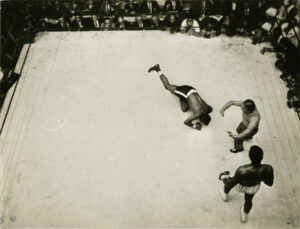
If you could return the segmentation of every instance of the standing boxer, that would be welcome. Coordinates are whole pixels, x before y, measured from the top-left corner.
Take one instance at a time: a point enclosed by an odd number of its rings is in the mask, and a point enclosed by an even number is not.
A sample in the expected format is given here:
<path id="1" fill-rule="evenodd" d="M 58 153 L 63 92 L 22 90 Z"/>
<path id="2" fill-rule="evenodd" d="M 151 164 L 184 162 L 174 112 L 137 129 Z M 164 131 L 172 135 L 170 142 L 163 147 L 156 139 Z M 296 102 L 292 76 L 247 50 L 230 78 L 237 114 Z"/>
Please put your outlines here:
<path id="1" fill-rule="evenodd" d="M 240 210 L 241 218 L 241 222 L 244 223 L 247 221 L 249 213 L 252 207 L 252 200 L 254 196 L 258 191 L 260 189 L 260 185 L 262 181 L 269 186 L 273 186 L 274 175 L 272 166 L 267 164 L 261 164 L 263 157 L 263 150 L 259 147 L 253 144 L 249 151 L 249 156 L 251 163 L 239 167 L 236 171 L 233 177 L 229 177 L 229 172 L 227 171 L 220 174 L 219 179 L 224 182 L 224 187 L 220 188 L 219 192 L 224 202 L 228 201 L 228 195 L 231 189 L 234 187 L 240 192 L 244 194 L 245 201 L 243 207 L 242 205 Z"/>
<path id="2" fill-rule="evenodd" d="M 221 108 L 220 113 L 222 117 L 224 117 L 224 113 L 226 109 L 227 109 L 233 105 L 236 106 L 241 107 L 242 113 L 242 121 L 237 128 L 236 131 L 239 134 L 234 134 L 230 131 L 227 131 L 230 137 L 234 139 L 234 148 L 229 150 L 233 153 L 237 153 L 240 152 L 244 150 L 243 143 L 244 139 L 245 140 L 253 139 L 252 138 L 258 131 L 259 124 L 260 120 L 260 115 L 257 109 L 255 104 L 252 100 L 248 99 L 244 101 L 230 101 L 228 102 Z"/>

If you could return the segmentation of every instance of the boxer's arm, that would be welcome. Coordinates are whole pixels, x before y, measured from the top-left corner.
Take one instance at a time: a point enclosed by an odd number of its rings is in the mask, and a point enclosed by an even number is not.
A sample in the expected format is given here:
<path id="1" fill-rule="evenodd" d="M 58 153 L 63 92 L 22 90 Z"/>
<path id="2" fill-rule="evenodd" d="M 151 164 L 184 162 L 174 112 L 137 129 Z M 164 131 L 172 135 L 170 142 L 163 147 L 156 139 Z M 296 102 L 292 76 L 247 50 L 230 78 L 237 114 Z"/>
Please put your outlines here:
<path id="1" fill-rule="evenodd" d="M 239 182 L 240 181 L 240 177 L 241 171 L 240 173 L 240 168 L 238 168 L 235 173 L 233 177 L 229 177 L 229 178 L 223 180 L 224 184 L 225 184 L 225 188 L 224 189 L 225 193 L 229 193 L 231 189 L 235 187 Z"/>
<path id="2" fill-rule="evenodd" d="M 192 123 L 192 121 L 198 119 L 200 115 L 197 113 L 198 114 L 194 114 L 184 121 L 184 124 L 191 127 L 193 126 Z"/>
<path id="3" fill-rule="evenodd" d="M 241 177 L 241 176 L 244 172 L 244 166 L 241 166 L 237 168 L 235 172 L 234 177 L 237 181 L 237 182 L 240 181 Z"/>
<path id="4" fill-rule="evenodd" d="M 241 107 L 243 102 L 244 101 L 228 101 L 220 110 L 221 117 L 222 116 L 224 116 L 225 109 L 226 110 L 233 105 L 236 106 L 237 106 Z"/>
<path id="5" fill-rule="evenodd" d="M 273 185 L 274 179 L 274 172 L 272 166 L 268 165 L 265 171 L 264 178 L 263 176 L 263 181 L 266 185 L 271 186 Z"/>

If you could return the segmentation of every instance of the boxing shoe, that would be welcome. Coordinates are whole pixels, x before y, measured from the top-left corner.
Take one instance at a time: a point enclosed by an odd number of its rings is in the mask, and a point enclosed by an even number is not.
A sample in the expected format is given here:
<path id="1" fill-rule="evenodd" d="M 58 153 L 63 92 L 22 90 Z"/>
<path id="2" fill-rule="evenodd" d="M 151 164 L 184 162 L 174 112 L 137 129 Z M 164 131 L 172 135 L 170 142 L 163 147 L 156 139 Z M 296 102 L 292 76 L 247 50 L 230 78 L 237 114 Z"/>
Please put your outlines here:
<path id="1" fill-rule="evenodd" d="M 241 206 L 240 211 L 240 219 L 242 223 L 246 223 L 248 219 L 248 213 L 247 215 L 244 211 L 244 206 Z"/>
<path id="2" fill-rule="evenodd" d="M 160 71 L 160 67 L 158 63 L 157 65 L 155 65 L 149 68 L 148 72 L 149 74 L 152 70 L 153 71 L 159 72 Z"/>
<path id="3" fill-rule="evenodd" d="M 244 151 L 244 148 L 238 149 L 232 148 L 234 149 L 230 149 L 230 152 L 234 153 L 238 153 Z"/>

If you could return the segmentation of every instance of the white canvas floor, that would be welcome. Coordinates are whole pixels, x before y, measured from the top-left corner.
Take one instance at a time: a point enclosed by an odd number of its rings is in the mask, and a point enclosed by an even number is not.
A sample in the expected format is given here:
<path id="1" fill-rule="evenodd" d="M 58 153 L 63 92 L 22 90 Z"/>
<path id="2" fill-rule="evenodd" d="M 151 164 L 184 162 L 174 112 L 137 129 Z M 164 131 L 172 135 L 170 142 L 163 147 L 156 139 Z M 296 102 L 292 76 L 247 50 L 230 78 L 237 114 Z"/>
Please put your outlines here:
<path id="1" fill-rule="evenodd" d="M 279 77 L 280 73 L 272 67 L 275 59 L 273 53 L 263 56 L 259 53 L 260 47 L 252 46 L 249 39 L 220 37 L 208 40 L 179 34 L 173 35 L 162 32 L 84 32 L 78 33 L 43 33 L 31 47 L 8 119 L 2 138 L 1 153 L 14 155 L 14 166 L 6 167 L 12 175 L 5 225 L 11 227 L 153 227 L 250 228 L 290 228 L 299 227 L 300 198 L 299 185 L 300 165 L 299 160 L 300 124 L 293 111 L 285 106 L 285 88 Z M 265 151 L 264 163 L 273 164 L 275 171 L 275 182 L 273 187 L 263 186 L 254 199 L 254 205 L 247 224 L 241 225 L 239 218 L 239 210 L 244 196 L 232 190 L 230 202 L 222 202 L 218 194 L 218 174 L 226 169 L 232 172 L 239 166 L 249 162 L 247 152 L 251 144 L 259 144 Z M 150 65 L 159 63 L 171 83 L 192 85 L 197 88 L 200 95 L 214 108 L 211 124 L 200 131 L 193 130 L 182 124 L 189 115 L 181 112 L 178 99 L 165 91 L 157 75 L 146 73 Z M 234 130 L 241 120 L 241 111 L 237 108 L 228 109 L 223 119 L 217 111 L 229 100 L 243 100 L 249 98 L 254 99 L 261 113 L 262 119 L 259 133 L 253 140 L 245 144 L 246 151 L 239 154 L 230 154 L 232 142 L 224 131 Z"/>

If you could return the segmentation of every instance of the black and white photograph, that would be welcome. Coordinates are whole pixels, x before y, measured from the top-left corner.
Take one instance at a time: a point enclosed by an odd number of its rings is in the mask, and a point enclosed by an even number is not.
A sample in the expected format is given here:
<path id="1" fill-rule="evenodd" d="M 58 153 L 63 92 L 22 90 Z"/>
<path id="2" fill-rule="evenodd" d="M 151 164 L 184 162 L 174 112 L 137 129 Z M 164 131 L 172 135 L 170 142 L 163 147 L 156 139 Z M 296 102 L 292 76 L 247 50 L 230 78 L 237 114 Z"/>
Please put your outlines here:
<path id="1" fill-rule="evenodd" d="M 0 64 L 0 229 L 51 228 L 98 228 L 103 229 L 136 228 L 277 229 L 300 229 L 300 0 L 0 0 L 1 27 Z"/>

